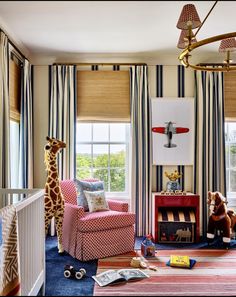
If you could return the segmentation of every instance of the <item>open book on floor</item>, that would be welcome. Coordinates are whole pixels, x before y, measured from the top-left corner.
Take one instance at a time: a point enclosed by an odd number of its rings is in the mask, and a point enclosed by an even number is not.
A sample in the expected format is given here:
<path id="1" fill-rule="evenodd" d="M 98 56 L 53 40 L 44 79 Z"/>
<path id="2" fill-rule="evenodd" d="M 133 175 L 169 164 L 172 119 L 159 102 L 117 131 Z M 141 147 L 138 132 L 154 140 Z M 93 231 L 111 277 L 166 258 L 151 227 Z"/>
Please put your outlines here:
<path id="1" fill-rule="evenodd" d="M 102 287 L 110 284 L 114 284 L 131 280 L 137 280 L 149 277 L 149 276 L 139 269 L 122 269 L 118 270 L 108 270 L 97 275 L 92 277 L 98 284 L 98 285 Z"/>

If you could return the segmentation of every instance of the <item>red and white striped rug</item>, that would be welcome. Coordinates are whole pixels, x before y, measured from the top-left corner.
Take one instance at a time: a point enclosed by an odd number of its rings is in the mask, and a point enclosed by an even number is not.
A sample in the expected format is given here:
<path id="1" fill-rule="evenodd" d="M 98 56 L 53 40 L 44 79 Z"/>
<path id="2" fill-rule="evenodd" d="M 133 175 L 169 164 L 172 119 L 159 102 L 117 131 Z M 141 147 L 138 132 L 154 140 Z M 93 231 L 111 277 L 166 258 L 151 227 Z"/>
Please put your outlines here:
<path id="1" fill-rule="evenodd" d="M 174 250 L 162 250 L 156 251 L 156 258 L 145 260 L 148 264 L 157 266 L 157 271 L 153 271 L 149 269 L 143 269 L 151 277 L 134 282 L 128 282 L 110 286 L 101 287 L 95 282 L 94 292 L 94 296 L 236 296 L 236 249 L 227 250 L 205 249 L 178 249 Z M 98 261 L 98 265 L 97 274 L 110 269 L 133 268 L 130 265 L 131 258 L 135 256 L 135 252 L 131 252 L 126 254 L 102 259 Z M 171 254 L 176 255 L 187 255 L 191 258 L 197 261 L 192 269 L 178 268 L 169 267 L 166 264 L 169 259 Z"/>

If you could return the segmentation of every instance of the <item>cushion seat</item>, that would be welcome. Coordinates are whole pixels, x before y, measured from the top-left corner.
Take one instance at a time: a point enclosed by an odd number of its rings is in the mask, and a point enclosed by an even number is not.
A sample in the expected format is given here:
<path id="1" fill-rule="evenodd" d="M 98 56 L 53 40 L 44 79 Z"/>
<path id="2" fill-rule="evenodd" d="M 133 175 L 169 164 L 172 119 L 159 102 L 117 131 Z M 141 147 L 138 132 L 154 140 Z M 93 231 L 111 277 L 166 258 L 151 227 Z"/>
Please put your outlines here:
<path id="1" fill-rule="evenodd" d="M 97 231 L 108 230 L 118 228 L 120 228 L 132 225 L 135 223 L 135 214 L 128 212 L 127 213 L 108 210 L 110 211 L 103 211 L 97 212 L 87 213 L 86 212 L 84 217 L 80 219 L 80 223 L 78 225 L 78 230 L 81 232 L 92 232 Z"/>

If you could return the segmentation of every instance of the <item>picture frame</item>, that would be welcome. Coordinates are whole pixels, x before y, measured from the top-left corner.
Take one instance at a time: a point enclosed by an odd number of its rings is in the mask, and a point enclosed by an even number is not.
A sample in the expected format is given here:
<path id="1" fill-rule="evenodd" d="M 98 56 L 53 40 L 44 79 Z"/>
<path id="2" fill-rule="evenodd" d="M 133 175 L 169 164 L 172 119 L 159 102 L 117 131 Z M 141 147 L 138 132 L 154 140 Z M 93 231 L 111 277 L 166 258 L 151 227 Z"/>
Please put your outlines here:
<path id="1" fill-rule="evenodd" d="M 156 97 L 151 99 L 151 112 L 152 122 L 151 126 L 152 132 L 153 165 L 193 165 L 194 161 L 194 97 L 186 97 L 182 98 L 170 97 L 164 97 L 160 98 Z"/>

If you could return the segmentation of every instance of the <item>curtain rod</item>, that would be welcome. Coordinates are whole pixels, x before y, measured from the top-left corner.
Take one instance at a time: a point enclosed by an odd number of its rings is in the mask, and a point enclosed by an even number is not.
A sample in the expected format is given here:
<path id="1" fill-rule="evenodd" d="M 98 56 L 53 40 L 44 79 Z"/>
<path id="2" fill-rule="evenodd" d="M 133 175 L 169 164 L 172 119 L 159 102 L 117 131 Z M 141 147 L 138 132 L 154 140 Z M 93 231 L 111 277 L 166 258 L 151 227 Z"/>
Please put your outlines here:
<path id="1" fill-rule="evenodd" d="M 11 51 L 10 54 L 11 60 L 12 58 L 12 61 L 14 56 L 17 60 L 20 66 L 24 65 L 23 64 L 23 58 L 17 53 L 19 52 Z"/>
<path id="2" fill-rule="evenodd" d="M 0 32 L 2 32 L 7 36 L 8 40 L 8 41 L 11 45 L 22 57 L 23 58 L 27 60 L 28 62 L 28 60 L 25 56 L 17 47 L 11 40 L 8 36 L 4 31 L 4 29 L 3 31 L 0 27 Z"/>
<path id="3" fill-rule="evenodd" d="M 145 63 L 53 63 L 53 65 L 68 65 L 85 66 L 95 65 L 108 66 L 118 65 L 121 66 L 147 66 L 147 64 Z"/>
<path id="4" fill-rule="evenodd" d="M 226 66 L 226 64 L 224 63 L 199 63 L 198 66 Z M 235 66 L 236 64 L 236 63 L 231 63 L 229 64 Z"/>

